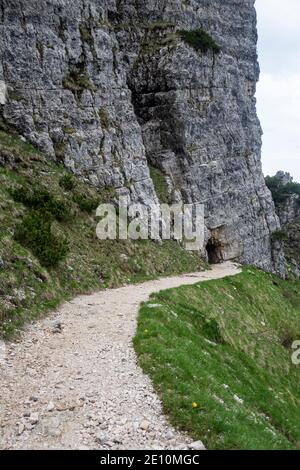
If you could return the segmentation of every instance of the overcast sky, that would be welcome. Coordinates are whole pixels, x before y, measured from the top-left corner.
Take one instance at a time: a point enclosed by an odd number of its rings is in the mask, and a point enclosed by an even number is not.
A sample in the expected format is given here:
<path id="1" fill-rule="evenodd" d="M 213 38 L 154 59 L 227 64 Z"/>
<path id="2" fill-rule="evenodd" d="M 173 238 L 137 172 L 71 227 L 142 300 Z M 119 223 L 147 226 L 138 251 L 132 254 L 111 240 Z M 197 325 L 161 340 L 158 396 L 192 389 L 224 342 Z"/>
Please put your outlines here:
<path id="1" fill-rule="evenodd" d="M 300 0 L 256 0 L 256 6 L 258 17 L 259 49 L 259 58 L 261 70 L 261 76 L 257 91 L 257 99 L 258 111 L 264 133 L 263 140 L 263 165 L 265 174 L 275 174 L 278 169 L 288 171 L 300 182 Z"/>

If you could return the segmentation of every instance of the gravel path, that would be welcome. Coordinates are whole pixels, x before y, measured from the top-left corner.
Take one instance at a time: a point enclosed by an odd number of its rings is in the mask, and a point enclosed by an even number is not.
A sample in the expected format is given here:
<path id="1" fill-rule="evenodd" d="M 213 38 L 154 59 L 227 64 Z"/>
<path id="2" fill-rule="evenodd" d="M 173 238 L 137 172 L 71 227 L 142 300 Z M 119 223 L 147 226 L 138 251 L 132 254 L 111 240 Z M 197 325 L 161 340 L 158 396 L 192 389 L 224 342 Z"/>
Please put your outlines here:
<path id="1" fill-rule="evenodd" d="M 154 391 L 150 380 L 137 365 L 136 358 L 132 345 L 132 339 L 135 333 L 139 304 L 148 299 L 150 293 L 177 286 L 237 274 L 240 268 L 230 262 L 212 267 L 211 271 L 157 280 L 113 290 L 107 290 L 88 296 L 82 296 L 65 304 L 57 311 L 25 328 L 18 343 L 6 343 L 6 351 L 0 351 L 0 378 L 1 384 L 0 407 L 0 449 L 9 449 L 174 449 L 201 448 L 201 442 L 193 443 L 189 437 L 174 430 L 163 415 L 160 402 Z"/>

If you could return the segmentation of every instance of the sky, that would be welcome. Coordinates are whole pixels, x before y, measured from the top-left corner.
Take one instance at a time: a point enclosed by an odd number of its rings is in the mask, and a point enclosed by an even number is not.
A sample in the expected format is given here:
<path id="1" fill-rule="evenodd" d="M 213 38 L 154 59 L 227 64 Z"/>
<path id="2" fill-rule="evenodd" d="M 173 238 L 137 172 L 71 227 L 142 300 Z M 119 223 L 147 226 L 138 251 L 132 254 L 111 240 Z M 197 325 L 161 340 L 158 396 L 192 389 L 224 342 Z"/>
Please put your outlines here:
<path id="1" fill-rule="evenodd" d="M 296 181 L 300 182 L 300 0 L 256 0 L 256 7 L 258 18 L 258 28 L 259 40 L 258 49 L 261 72 L 260 80 L 257 89 L 257 102 L 258 112 L 264 132 L 262 156 L 264 173 L 273 175 L 279 170 L 289 171 Z"/>

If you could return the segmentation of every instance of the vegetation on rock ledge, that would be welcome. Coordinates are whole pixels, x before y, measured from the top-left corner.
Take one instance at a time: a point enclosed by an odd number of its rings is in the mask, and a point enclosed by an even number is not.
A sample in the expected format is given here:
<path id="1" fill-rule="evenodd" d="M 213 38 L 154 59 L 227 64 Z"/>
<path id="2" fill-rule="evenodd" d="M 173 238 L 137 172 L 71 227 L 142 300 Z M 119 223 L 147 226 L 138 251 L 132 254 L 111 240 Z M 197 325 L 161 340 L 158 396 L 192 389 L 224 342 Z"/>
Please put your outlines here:
<path id="1" fill-rule="evenodd" d="M 158 169 L 152 166 L 150 166 L 150 175 L 154 185 L 154 187 L 160 203 L 164 203 L 166 204 L 170 202 L 169 199 L 169 193 L 165 175 Z"/>
<path id="2" fill-rule="evenodd" d="M 215 53 L 220 53 L 220 48 L 219 46 L 209 33 L 201 29 L 190 30 L 192 31 L 183 30 L 179 30 L 179 34 L 183 41 L 184 41 L 196 50 L 201 52 L 206 53 L 210 50 Z"/>
<path id="3" fill-rule="evenodd" d="M 276 176 L 271 177 L 267 175 L 266 179 L 266 183 L 272 194 L 274 202 L 277 206 L 284 202 L 292 195 L 297 195 L 299 203 L 300 205 L 300 184 L 295 182 L 291 182 L 286 184 L 282 184 L 281 179 Z"/>

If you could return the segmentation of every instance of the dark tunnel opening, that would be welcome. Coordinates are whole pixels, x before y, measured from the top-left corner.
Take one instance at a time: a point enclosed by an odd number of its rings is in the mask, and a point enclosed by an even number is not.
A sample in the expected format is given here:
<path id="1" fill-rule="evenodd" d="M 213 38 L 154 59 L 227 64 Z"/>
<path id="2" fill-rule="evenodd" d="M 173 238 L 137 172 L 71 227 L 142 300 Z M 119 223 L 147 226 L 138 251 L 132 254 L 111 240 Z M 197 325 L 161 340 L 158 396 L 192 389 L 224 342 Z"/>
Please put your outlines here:
<path id="1" fill-rule="evenodd" d="M 219 264 L 223 262 L 223 258 L 221 246 L 216 240 L 212 239 L 210 239 L 207 244 L 206 247 L 207 254 L 208 256 L 208 260 L 210 264 Z"/>

